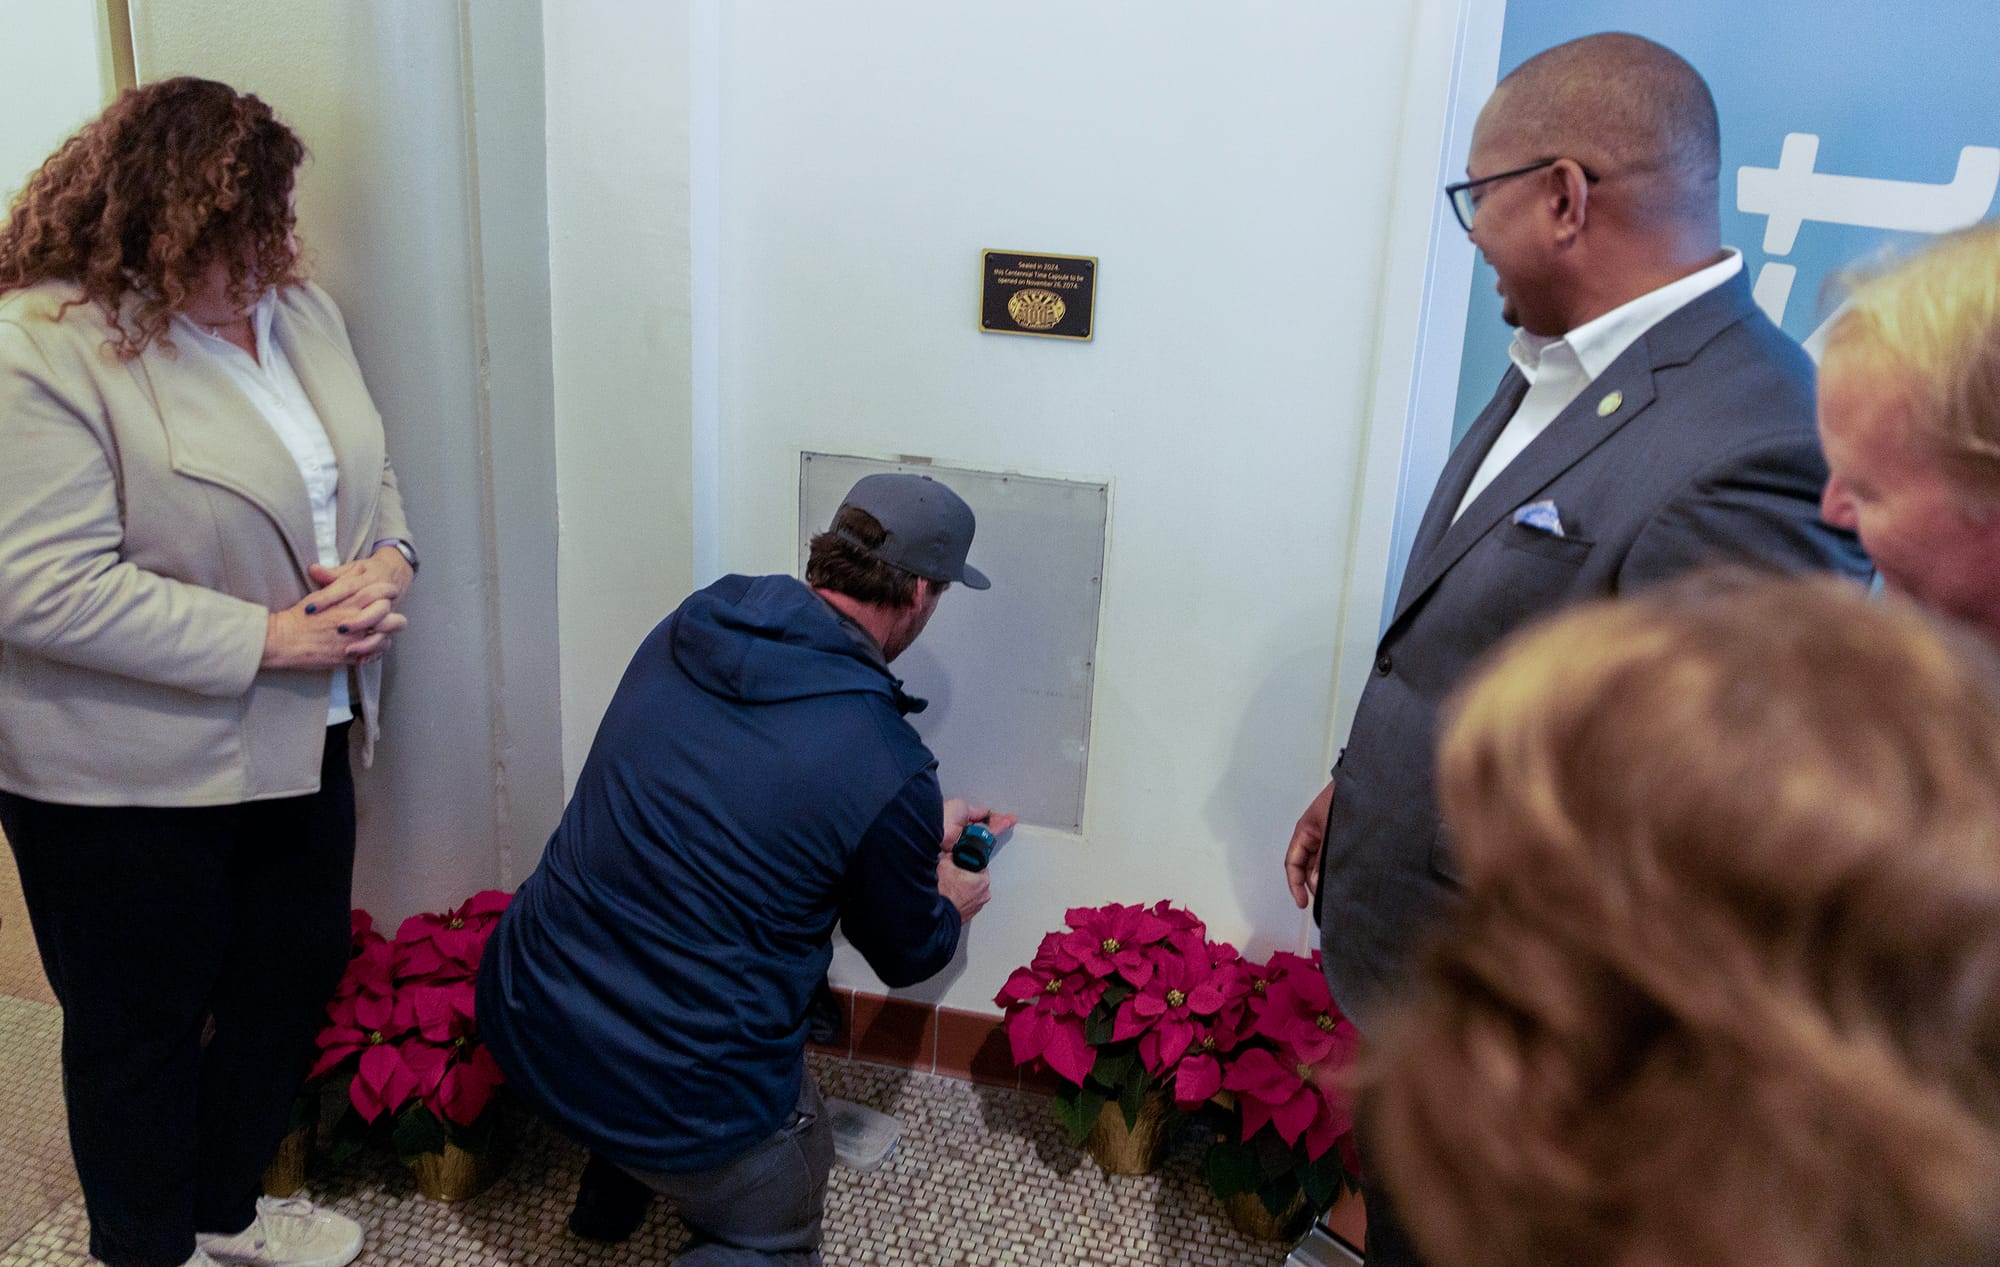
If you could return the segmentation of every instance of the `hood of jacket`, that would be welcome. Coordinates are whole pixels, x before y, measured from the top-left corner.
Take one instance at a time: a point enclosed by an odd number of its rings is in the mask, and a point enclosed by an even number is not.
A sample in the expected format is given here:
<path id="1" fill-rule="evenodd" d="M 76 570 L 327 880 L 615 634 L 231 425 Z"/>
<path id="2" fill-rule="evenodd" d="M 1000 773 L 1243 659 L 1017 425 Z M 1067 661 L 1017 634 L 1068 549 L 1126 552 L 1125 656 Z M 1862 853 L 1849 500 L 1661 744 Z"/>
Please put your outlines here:
<path id="1" fill-rule="evenodd" d="M 724 698 L 750 703 L 768 703 L 845 693 L 871 693 L 886 696 L 902 714 L 922 710 L 924 702 L 906 694 L 875 646 L 858 641 L 829 606 L 801 581 L 782 575 L 751 577 L 731 574 L 690 597 L 676 616 L 670 646 L 677 665 L 703 690 Z"/>

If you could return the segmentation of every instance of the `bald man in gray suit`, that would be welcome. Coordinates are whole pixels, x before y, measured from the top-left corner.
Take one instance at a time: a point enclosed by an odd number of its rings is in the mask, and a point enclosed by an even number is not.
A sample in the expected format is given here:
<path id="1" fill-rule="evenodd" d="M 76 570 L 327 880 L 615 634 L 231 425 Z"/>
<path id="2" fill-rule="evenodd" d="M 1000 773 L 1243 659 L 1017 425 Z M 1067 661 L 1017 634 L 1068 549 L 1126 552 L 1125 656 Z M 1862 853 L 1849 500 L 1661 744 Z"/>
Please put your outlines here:
<path id="1" fill-rule="evenodd" d="M 1739 254 L 1721 248 L 1718 210 L 1719 128 L 1713 100 L 1699 73 L 1672 51 L 1636 36 L 1604 33 L 1567 43 L 1530 58 L 1502 81 L 1478 118 L 1464 181 L 1446 190 L 1470 238 L 1496 272 L 1506 321 L 1517 328 L 1509 371 L 1446 465 L 1426 512 L 1356 717 L 1331 781 L 1300 817 L 1285 858 L 1288 883 L 1300 907 L 1315 900 L 1332 994 L 1365 1033 L 1394 996 L 1424 929 L 1452 905 L 1458 884 L 1451 843 L 1435 806 L 1433 745 L 1439 707 L 1473 661 L 1521 624 L 1575 602 L 1628 592 L 1708 562 L 1743 562 L 1789 571 L 1827 568 L 1865 581 L 1872 569 L 1853 536 L 1826 526 L 1816 508 L 1828 474 L 1814 432 L 1814 370 L 1807 356 L 1754 306 Z M 1380 1190 L 1367 1189 L 1372 1267 L 1418 1262 Z"/>

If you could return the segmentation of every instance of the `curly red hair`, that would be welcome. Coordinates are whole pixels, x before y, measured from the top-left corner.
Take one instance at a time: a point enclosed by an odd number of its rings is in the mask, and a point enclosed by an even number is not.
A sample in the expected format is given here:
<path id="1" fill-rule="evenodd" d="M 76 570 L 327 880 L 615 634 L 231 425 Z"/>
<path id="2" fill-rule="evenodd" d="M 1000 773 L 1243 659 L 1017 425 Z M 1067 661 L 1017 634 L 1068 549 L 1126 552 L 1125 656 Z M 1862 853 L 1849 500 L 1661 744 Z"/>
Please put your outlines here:
<path id="1" fill-rule="evenodd" d="M 293 189 L 306 147 L 260 98 L 214 81 L 182 76 L 129 89 L 46 160 L 15 201 L 0 237 L 0 295 L 49 281 L 73 282 L 83 293 L 68 303 L 94 303 L 114 330 L 112 347 L 123 360 L 137 356 L 154 340 L 171 349 L 167 326 L 216 260 L 227 261 L 231 296 L 243 301 L 262 288 L 301 281 L 301 258 L 294 236 Z"/>
<path id="2" fill-rule="evenodd" d="M 1514 638 L 1456 698 L 1439 746 L 1439 795 L 1467 877 L 1463 903 L 1441 926 L 1399 1011 L 1375 1029 L 1363 1077 L 1372 1157 L 1427 1260 L 1441 1267 L 1650 1267 L 1671 1262 L 1806 1267 L 2000 1262 L 2000 680 L 1989 649 L 1898 601 L 1878 603 L 1842 580 L 1700 574 L 1627 600 L 1580 607 Z"/>

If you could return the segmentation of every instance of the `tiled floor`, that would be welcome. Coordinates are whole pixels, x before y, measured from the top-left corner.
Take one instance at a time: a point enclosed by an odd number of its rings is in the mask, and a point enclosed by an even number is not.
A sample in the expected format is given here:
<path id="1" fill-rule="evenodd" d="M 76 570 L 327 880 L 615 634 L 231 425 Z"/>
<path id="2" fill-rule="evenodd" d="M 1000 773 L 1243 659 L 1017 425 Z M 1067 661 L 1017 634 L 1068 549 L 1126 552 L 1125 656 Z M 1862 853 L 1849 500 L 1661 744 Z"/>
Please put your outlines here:
<path id="1" fill-rule="evenodd" d="M 12 853 L 5 845 L 4 836 L 0 836 L 0 995 L 49 1003 L 54 1003 L 54 996 L 41 969 L 20 889 Z"/>
<path id="2" fill-rule="evenodd" d="M 0 996 L 0 1261 L 12 1262 L 5 1248 L 24 1236 L 53 1211 L 79 1198 L 68 1147 L 57 1057 L 60 1034 L 60 1012 L 53 1004 Z"/>
<path id="3" fill-rule="evenodd" d="M 825 1095 L 849 1099 L 900 1117 L 903 1140 L 887 1161 L 867 1174 L 836 1167 L 829 1192 L 825 1254 L 828 1264 L 934 1267 L 1277 1267 L 1287 1248 L 1236 1236 L 1195 1172 L 1197 1138 L 1181 1137 L 1160 1174 L 1138 1178 L 1109 1178 L 1060 1134 L 1045 1096 L 816 1055 L 810 1057 Z M 481 1197 L 454 1206 L 417 1197 L 409 1173 L 388 1158 L 368 1156 L 312 1174 L 308 1194 L 358 1217 L 369 1231 L 362 1267 L 481 1267 L 668 1262 L 687 1234 L 662 1201 L 628 1244 L 604 1248 L 570 1237 L 564 1226 L 583 1154 L 545 1129 L 529 1127 L 507 1176 Z M 0 846 L 0 1267 L 84 1267 L 88 1230 L 66 1142 L 58 1065 L 60 1018 L 35 959 L 7 850 Z"/>
<path id="4" fill-rule="evenodd" d="M 893 1113 L 904 1121 L 904 1140 L 886 1163 L 868 1174 L 836 1168 L 831 1185 L 825 1251 L 829 1264 L 919 1265 L 927 1267 L 1117 1267 L 1156 1263 L 1197 1267 L 1276 1267 L 1286 1251 L 1235 1236 L 1193 1171 L 1195 1139 L 1181 1139 L 1161 1174 L 1140 1178 L 1109 1178 L 1058 1134 L 1044 1097 L 939 1077 L 814 1057 L 823 1091 Z M 368 1158 L 314 1175 L 309 1194 L 359 1218 L 369 1229 L 363 1267 L 482 1267 L 486 1265 L 662 1263 L 685 1242 L 685 1232 L 661 1202 L 635 1239 L 620 1247 L 598 1247 L 569 1236 L 563 1226 L 582 1154 L 545 1130 L 530 1129 L 506 1178 L 481 1197 L 455 1206 L 418 1198 L 407 1172 L 386 1158 Z M 0 1224 L 0 1266 L 83 1267 L 87 1230 L 62 1140 L 60 1100 L 54 1073 L 58 1024 L 52 1006 L 0 999 L 0 1193 L 40 1193 L 16 1209 L 16 1225 Z"/>

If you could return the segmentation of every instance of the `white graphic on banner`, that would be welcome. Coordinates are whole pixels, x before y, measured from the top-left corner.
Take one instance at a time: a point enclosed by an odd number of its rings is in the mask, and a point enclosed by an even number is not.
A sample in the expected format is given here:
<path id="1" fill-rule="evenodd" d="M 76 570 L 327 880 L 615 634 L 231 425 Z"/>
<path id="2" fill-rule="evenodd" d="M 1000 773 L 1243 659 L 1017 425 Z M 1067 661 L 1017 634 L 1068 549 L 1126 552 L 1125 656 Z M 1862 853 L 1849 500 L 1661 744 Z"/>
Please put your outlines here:
<path id="1" fill-rule="evenodd" d="M 1777 168 L 1745 166 L 1738 169 L 1737 210 L 1768 217 L 1762 248 L 1770 255 L 1790 254 L 1806 221 L 1902 232 L 1941 233 L 1974 224 L 1986 215 L 2000 186 L 2000 147 L 1963 146 L 1953 180 L 1943 184 L 1830 174 L 1814 170 L 1821 138 L 1817 134 L 1793 133 L 1786 135 Z M 1753 288 L 1756 302 L 1774 322 L 1782 323 L 1798 269 L 1792 264 L 1769 261 L 1760 268 Z M 1815 354 L 1827 326 L 1823 324 L 1806 343 Z"/>

